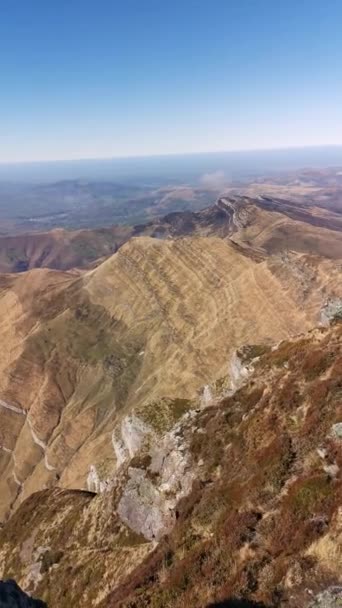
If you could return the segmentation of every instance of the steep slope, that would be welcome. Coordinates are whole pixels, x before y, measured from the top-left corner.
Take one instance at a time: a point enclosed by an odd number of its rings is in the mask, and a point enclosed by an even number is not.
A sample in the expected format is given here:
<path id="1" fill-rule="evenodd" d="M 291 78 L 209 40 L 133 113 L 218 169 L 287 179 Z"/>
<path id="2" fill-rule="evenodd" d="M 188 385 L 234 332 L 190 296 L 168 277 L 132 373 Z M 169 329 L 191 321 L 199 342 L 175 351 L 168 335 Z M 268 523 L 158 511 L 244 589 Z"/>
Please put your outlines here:
<path id="1" fill-rule="evenodd" d="M 141 417 L 149 424 L 159 425 L 160 420 L 172 420 L 187 407 L 188 401 L 196 397 L 203 386 L 226 374 L 235 349 L 248 342 L 275 342 L 310 328 L 319 321 L 322 307 L 334 310 L 342 296 L 339 265 L 331 261 L 294 254 L 263 259 L 252 250 L 218 238 L 190 238 L 164 241 L 144 237 L 132 240 L 97 268 L 80 276 L 41 269 L 18 275 L 2 275 L 0 287 L 0 332 L 3 345 L 0 358 L 0 513 L 2 519 L 26 497 L 43 487 L 57 484 L 65 488 L 96 489 L 102 487 L 121 461 L 134 452 L 141 433 Z M 131 418 L 133 410 L 139 413 L 138 422 Z"/>
<path id="2" fill-rule="evenodd" d="M 235 606 L 232 598 L 245 598 L 246 606 L 299 608 L 337 606 L 341 598 L 341 523 L 342 411 L 341 407 L 342 325 L 338 323 L 327 330 L 315 330 L 294 340 L 281 342 L 277 347 L 257 344 L 239 350 L 238 358 L 244 379 L 241 387 L 208 404 L 195 400 L 188 412 L 183 414 L 170 430 L 158 437 L 147 430 L 131 463 L 123 463 L 105 490 L 99 494 L 56 489 L 41 491 L 26 500 L 0 533 L 0 576 L 15 576 L 22 587 L 45 600 L 50 608 L 88 605 L 110 608 L 178 608 L 186 606 L 201 608 L 217 605 Z M 164 525 L 157 537 L 149 537 L 145 513 L 153 524 L 164 514 Z"/>
<path id="3" fill-rule="evenodd" d="M 172 606 L 205 606 L 210 602 L 241 596 L 273 606 L 312 606 L 312 595 L 322 588 L 342 582 L 342 539 L 341 516 L 342 492 L 342 414 L 341 391 L 342 329 L 340 325 L 327 333 L 317 332 L 291 343 L 283 343 L 254 362 L 255 371 L 243 388 L 217 405 L 199 414 L 191 440 L 190 451 L 199 466 L 200 472 L 190 494 L 178 504 L 176 527 L 147 560 L 112 596 L 107 605 L 115 607 Z M 341 586 L 338 597 L 342 598 Z"/>
<path id="4" fill-rule="evenodd" d="M 222 202 L 235 209 L 236 224 L 235 233 L 232 238 L 238 242 L 244 242 L 260 248 L 270 254 L 289 250 L 314 254 L 336 259 L 341 258 L 342 215 L 311 205 L 311 206 L 273 198 L 259 197 L 256 201 L 248 198 L 241 198 L 236 201 L 222 198 Z"/>
<path id="5" fill-rule="evenodd" d="M 66 270 L 76 267 L 80 268 L 89 267 L 108 257 L 132 237 L 145 236 L 161 239 L 189 236 L 216 236 L 222 238 L 232 238 L 235 242 L 256 248 L 265 254 L 290 250 L 319 255 L 334 259 L 342 258 L 342 215 L 318 206 L 261 196 L 254 198 L 239 196 L 228 196 L 219 199 L 214 205 L 197 212 L 186 211 L 170 213 L 162 218 L 133 227 L 125 226 L 114 226 L 106 229 L 70 231 L 59 229 L 44 233 L 32 233 L 13 236 L 0 237 L 0 272 L 19 272 L 38 267 L 43 267 Z"/>
<path id="6" fill-rule="evenodd" d="M 314 205 L 260 196 L 256 198 L 229 195 L 221 198 L 213 206 L 198 212 L 171 213 L 163 218 L 147 225 L 136 227 L 134 234 L 147 234 L 159 238 L 191 235 L 228 237 L 239 243 L 258 248 L 265 253 L 277 253 L 288 250 L 319 255 L 329 258 L 337 259 L 342 257 L 342 215 Z"/>
<path id="7" fill-rule="evenodd" d="M 88 266 L 100 258 L 107 257 L 116 251 L 131 235 L 131 229 L 124 226 L 116 226 L 106 229 L 69 231 L 61 229 L 57 229 L 46 232 L 40 232 L 0 237 L 0 272 L 22 272 L 34 268 L 50 268 L 63 270 L 78 267 Z"/>

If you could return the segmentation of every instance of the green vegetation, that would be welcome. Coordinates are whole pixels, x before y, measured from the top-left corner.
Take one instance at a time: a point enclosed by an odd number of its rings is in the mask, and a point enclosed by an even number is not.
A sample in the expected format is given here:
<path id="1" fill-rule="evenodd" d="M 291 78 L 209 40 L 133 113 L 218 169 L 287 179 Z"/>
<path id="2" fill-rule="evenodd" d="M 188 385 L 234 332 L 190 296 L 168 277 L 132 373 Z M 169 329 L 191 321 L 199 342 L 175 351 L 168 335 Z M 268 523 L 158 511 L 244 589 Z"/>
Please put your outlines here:
<path id="1" fill-rule="evenodd" d="M 297 515 L 301 518 L 306 518 L 313 515 L 318 512 L 322 506 L 322 504 L 331 494 L 332 489 L 328 477 L 325 475 L 304 479 L 304 480 L 295 485 L 291 492 L 291 506 L 295 513 Z"/>
<path id="2" fill-rule="evenodd" d="M 54 565 L 59 563 L 64 555 L 63 551 L 59 550 L 46 550 L 42 555 L 40 559 L 41 563 L 41 567 L 40 571 L 43 575 L 44 574 Z"/>
<path id="3" fill-rule="evenodd" d="M 295 582 L 289 586 L 294 566 L 303 590 L 313 572 L 316 586 L 326 584 L 327 569 L 319 563 L 320 555 L 313 553 L 318 541 L 329 537 L 328 549 L 334 542 L 338 551 L 336 525 L 341 493 L 341 479 L 326 473 L 316 447 L 324 447 L 329 461 L 341 464 L 336 442 L 331 436 L 331 425 L 337 421 L 336 395 L 341 392 L 341 326 L 334 326 L 323 334 L 316 333 L 305 341 L 283 343 L 278 351 L 264 352 L 255 373 L 239 391 L 208 408 L 201 410 L 189 426 L 181 429 L 190 444 L 191 456 L 199 472 L 188 495 L 181 499 L 175 509 L 175 527 L 136 568 L 118 585 L 117 574 L 126 555 L 127 562 L 147 547 L 146 540 L 124 527 L 116 516 L 116 505 L 121 489 L 94 499 L 86 493 L 42 493 L 38 498 L 32 497 L 15 514 L 8 529 L 0 534 L 1 547 L 9 543 L 15 547 L 6 563 L 6 573 L 24 572 L 19 549 L 33 530 L 37 530 L 35 545 L 51 547 L 41 558 L 44 576 L 36 592 L 54 608 L 93 603 L 99 586 L 114 590 L 103 602 L 101 608 L 183 608 L 187 606 L 208 606 L 212 602 L 231 597 L 246 597 L 273 607 L 288 601 L 289 593 L 299 607 L 302 600 Z M 191 407 L 190 400 L 164 399 L 141 408 L 136 413 L 161 434 Z M 151 457 L 142 450 L 130 465 L 147 470 L 151 463 Z M 87 324 L 92 313 L 83 308 L 78 322 Z M 339 574 L 338 564 L 329 566 L 329 577 L 336 578 Z M 285 370 L 278 362 L 288 360 Z"/>
<path id="4" fill-rule="evenodd" d="M 159 434 L 161 434 L 168 430 L 190 409 L 193 404 L 192 400 L 182 399 L 181 398 L 171 399 L 164 398 L 157 401 L 149 402 L 140 407 L 136 415 L 149 425 Z"/>
<path id="5" fill-rule="evenodd" d="M 310 341 L 307 337 L 294 342 L 284 341 L 273 351 L 271 350 L 262 357 L 259 363 L 258 367 L 269 367 L 273 366 L 280 367 L 284 367 L 285 364 L 289 364 L 291 369 L 296 368 L 301 363 L 307 352 L 307 348 L 310 344 Z"/>
<path id="6" fill-rule="evenodd" d="M 262 344 L 254 344 L 252 345 L 246 345 L 239 349 L 237 352 L 238 357 L 242 360 L 243 363 L 249 363 L 253 358 L 260 357 L 266 353 L 270 352 L 272 348 L 268 345 Z"/>
<path id="7" fill-rule="evenodd" d="M 104 254 L 101 250 L 88 241 L 84 239 L 84 240 L 79 239 L 79 240 L 74 239 L 72 242 L 72 248 L 76 255 L 82 260 L 90 260 L 88 261 L 94 260 L 100 256 Z"/>

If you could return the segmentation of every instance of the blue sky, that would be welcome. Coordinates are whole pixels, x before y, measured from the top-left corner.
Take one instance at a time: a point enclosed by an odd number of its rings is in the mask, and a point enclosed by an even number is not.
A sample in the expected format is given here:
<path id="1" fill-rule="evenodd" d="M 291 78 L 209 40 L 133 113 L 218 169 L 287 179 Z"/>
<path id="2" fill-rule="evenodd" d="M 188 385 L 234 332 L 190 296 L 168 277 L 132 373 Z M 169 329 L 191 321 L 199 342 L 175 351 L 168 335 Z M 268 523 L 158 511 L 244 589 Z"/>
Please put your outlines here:
<path id="1" fill-rule="evenodd" d="M 219 150 L 252 149 L 322 144 L 342 144 L 342 1 L 335 0 L 212 0 L 0 0 L 0 161 L 70 159 Z"/>

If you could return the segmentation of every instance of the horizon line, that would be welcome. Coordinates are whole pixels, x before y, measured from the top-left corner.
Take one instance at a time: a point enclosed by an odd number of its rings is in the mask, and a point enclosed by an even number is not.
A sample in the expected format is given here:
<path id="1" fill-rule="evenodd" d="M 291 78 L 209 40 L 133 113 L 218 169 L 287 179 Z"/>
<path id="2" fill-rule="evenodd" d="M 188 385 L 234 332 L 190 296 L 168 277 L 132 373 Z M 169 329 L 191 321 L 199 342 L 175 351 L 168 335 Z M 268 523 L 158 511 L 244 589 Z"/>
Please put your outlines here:
<path id="1" fill-rule="evenodd" d="M 224 149 L 205 151 L 168 152 L 149 154 L 139 154 L 119 156 L 105 156 L 93 157 L 89 156 L 85 157 L 69 158 L 42 159 L 32 160 L 0 161 L 0 167 L 8 166 L 63 163 L 69 163 L 103 161 L 124 160 L 131 160 L 174 157 L 181 156 L 189 156 L 231 153 L 266 152 L 274 152 L 290 150 L 301 150 L 317 148 L 342 148 L 342 143 L 328 144 L 310 144 L 296 145 L 272 147 L 268 147 Z"/>

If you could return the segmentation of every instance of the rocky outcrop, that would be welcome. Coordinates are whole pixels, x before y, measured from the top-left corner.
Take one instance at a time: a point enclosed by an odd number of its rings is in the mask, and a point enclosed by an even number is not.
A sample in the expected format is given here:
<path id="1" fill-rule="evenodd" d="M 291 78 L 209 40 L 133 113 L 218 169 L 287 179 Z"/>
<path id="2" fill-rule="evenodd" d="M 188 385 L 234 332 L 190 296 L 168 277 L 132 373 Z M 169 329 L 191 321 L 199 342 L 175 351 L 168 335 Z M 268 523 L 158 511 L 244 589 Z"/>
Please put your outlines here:
<path id="1" fill-rule="evenodd" d="M 115 428 L 112 434 L 112 439 L 113 447 L 116 457 L 118 469 L 124 462 L 126 462 L 135 456 L 135 455 L 142 447 L 147 438 L 154 435 L 152 427 L 145 423 L 143 420 L 133 413 L 134 414 L 124 417 L 119 428 Z"/>
<path id="2" fill-rule="evenodd" d="M 337 318 L 342 319 L 342 298 L 332 298 L 327 300 L 321 310 L 320 318 L 322 326 L 328 326 L 333 320 Z"/>
<path id="3" fill-rule="evenodd" d="M 151 556 L 117 588 L 102 607 L 121 608 L 153 605 L 180 608 L 186 604 L 203 608 L 209 605 L 225 605 L 227 597 L 243 598 L 245 604 L 297 608 L 336 608 L 341 600 L 340 585 L 326 589 L 326 579 L 339 582 L 341 571 L 341 445 L 339 436 L 340 414 L 340 380 L 342 356 L 342 324 L 326 331 L 320 329 L 291 342 L 283 342 L 273 348 L 247 347 L 240 352 L 241 362 L 253 361 L 254 370 L 238 390 L 198 413 L 189 450 L 198 469 L 190 493 L 177 504 L 177 520 L 173 528 Z"/>
<path id="4" fill-rule="evenodd" d="M 275 348 L 253 345 L 238 350 L 241 363 L 254 368 L 239 389 L 202 407 L 200 396 L 197 403 L 160 402 L 158 412 L 165 410 L 162 420 L 153 408 L 136 410 L 129 415 L 136 428 L 148 428 L 147 433 L 134 444 L 133 455 L 121 464 L 111 478 L 98 471 L 100 483 L 111 482 L 105 487 L 97 486 L 98 494 L 52 488 L 30 496 L 0 531 L 0 577 L 15 578 L 24 589 L 47 602 L 49 608 L 92 605 L 107 608 L 162 606 L 180 608 L 186 604 L 202 608 L 229 597 L 242 598 L 259 605 L 293 608 L 335 608 L 336 596 L 334 589 L 326 589 L 328 580 L 338 584 L 340 580 L 342 461 L 340 430 L 340 388 L 342 353 L 342 324 L 335 324 L 326 330 L 321 328 L 291 341 L 283 341 Z M 171 412 L 179 417 L 171 424 Z"/>
<path id="5" fill-rule="evenodd" d="M 342 438 L 342 422 L 337 422 L 337 423 L 333 425 L 331 431 L 331 435 L 336 438 L 341 440 Z"/>
<path id="6" fill-rule="evenodd" d="M 196 470 L 189 451 L 189 435 L 195 428 L 193 421 L 196 416 L 196 412 L 190 411 L 181 418 L 174 428 L 150 446 L 145 458 L 145 468 L 139 468 L 129 467 L 128 472 L 129 479 L 124 488 L 118 507 L 118 512 L 120 519 L 136 532 L 143 535 L 148 540 L 160 540 L 161 537 L 170 532 L 176 520 L 175 508 L 179 500 L 190 493 L 193 481 L 196 475 Z"/>
<path id="7" fill-rule="evenodd" d="M 234 353 L 230 361 L 228 374 L 230 379 L 230 388 L 233 393 L 235 391 L 242 386 L 247 379 L 250 374 L 253 370 L 252 364 L 243 362 L 242 358 L 240 358 L 238 353 Z"/>
<path id="8" fill-rule="evenodd" d="M 242 248 L 219 238 L 199 237 L 164 241 L 148 238 L 135 238 L 97 268 L 82 275 L 40 269 L 21 275 L 0 276 L 0 294 L 1 338 L 6 347 L 0 357 L 0 519 L 4 520 L 30 493 L 51 485 L 95 491 L 107 488 L 103 483 L 132 458 L 160 415 L 163 399 L 188 400 L 197 398 L 200 390 L 203 404 L 214 404 L 219 393 L 212 389 L 213 382 L 227 375 L 227 362 L 243 344 L 260 344 L 277 342 L 311 327 L 316 321 L 322 301 L 321 293 L 329 270 L 329 288 L 338 294 L 341 287 L 340 275 L 333 275 L 331 263 L 319 263 L 311 258 L 304 263 L 315 270 L 317 277 L 303 298 L 302 276 L 283 274 L 283 263 L 278 260 L 255 259 Z M 235 359 L 232 365 L 233 391 L 239 383 L 246 364 Z M 140 409 L 149 411 L 147 418 Z"/>
<path id="9" fill-rule="evenodd" d="M 42 601 L 33 599 L 21 590 L 14 580 L 8 580 L 6 581 L 0 581 L 0 608 L 47 608 L 47 605 Z"/>
<path id="10" fill-rule="evenodd" d="M 342 586 L 334 586 L 336 587 L 331 587 L 327 589 L 316 595 L 314 599 L 310 605 L 310 608 L 339 608 L 342 604 Z"/>

